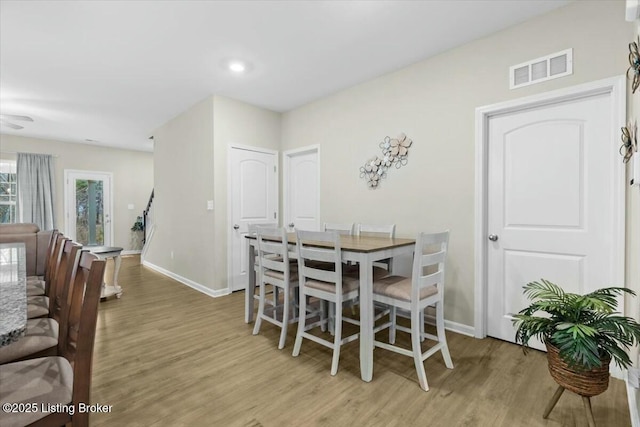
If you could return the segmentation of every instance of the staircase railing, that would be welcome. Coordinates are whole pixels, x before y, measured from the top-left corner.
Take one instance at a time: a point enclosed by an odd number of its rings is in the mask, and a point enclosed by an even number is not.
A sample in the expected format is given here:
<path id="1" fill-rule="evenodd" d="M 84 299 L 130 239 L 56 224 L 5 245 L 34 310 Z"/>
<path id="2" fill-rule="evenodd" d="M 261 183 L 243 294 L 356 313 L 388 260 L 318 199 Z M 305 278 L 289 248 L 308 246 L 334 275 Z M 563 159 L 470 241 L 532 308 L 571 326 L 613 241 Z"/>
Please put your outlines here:
<path id="1" fill-rule="evenodd" d="M 148 233 L 153 225 L 154 219 L 153 210 L 154 190 L 152 190 L 151 194 L 148 201 L 147 205 L 143 213 L 143 246 L 146 242 L 148 237 Z"/>

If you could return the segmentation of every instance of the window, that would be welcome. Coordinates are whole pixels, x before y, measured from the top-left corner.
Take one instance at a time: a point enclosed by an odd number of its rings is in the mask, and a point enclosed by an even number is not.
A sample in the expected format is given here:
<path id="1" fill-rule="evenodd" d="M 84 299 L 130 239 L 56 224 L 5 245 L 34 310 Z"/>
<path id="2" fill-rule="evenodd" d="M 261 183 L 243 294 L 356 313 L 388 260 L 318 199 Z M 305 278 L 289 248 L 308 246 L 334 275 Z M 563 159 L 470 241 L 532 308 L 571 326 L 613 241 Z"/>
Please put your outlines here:
<path id="1" fill-rule="evenodd" d="M 14 223 L 16 220 L 16 199 L 17 195 L 16 174 L 16 162 L 8 160 L 0 160 L 0 223 Z"/>

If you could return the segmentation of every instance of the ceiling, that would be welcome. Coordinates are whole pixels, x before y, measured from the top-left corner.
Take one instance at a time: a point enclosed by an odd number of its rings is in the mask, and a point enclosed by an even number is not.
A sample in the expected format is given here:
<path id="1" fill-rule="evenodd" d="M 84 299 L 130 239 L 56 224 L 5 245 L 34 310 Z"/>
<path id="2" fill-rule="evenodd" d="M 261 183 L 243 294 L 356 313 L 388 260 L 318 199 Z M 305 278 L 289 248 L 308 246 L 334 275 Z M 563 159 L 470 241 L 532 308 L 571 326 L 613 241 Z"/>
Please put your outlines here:
<path id="1" fill-rule="evenodd" d="M 490 1 L 188 1 L 2 1 L 0 5 L 0 113 L 31 116 L 34 122 L 13 122 L 25 127 L 19 131 L 2 126 L 0 133 L 140 150 L 152 151 L 150 136 L 154 130 L 207 96 L 218 94 L 276 111 L 283 112 L 521 22 L 564 5 L 567 1 L 494 0 Z M 226 66 L 231 59 L 246 61 L 249 69 L 244 74 L 234 74 Z"/>

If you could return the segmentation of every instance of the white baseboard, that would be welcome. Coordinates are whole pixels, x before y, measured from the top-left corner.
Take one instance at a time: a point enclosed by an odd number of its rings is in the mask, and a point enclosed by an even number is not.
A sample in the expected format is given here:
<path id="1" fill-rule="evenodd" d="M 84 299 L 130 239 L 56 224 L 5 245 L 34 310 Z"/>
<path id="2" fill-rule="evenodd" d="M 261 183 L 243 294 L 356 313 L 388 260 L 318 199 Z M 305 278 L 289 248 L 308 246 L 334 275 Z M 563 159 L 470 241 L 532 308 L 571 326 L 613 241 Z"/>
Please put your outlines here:
<path id="1" fill-rule="evenodd" d="M 214 290 L 207 287 L 203 285 L 181 276 L 163 268 L 153 264 L 147 261 L 143 261 L 142 264 L 147 267 L 162 274 L 188 286 L 202 293 L 215 298 L 227 295 L 231 293 L 228 287 L 220 290 Z"/>
<path id="2" fill-rule="evenodd" d="M 134 255 L 141 254 L 142 251 L 140 250 L 129 250 L 125 251 L 123 251 L 122 250 L 121 255 L 125 256 L 128 255 Z"/>
<path id="3" fill-rule="evenodd" d="M 472 326 L 462 324 L 445 319 L 445 329 L 453 332 L 472 337 L 475 337 L 475 328 Z M 430 324 L 435 325 L 435 317 L 430 315 L 425 315 L 425 321 Z"/>

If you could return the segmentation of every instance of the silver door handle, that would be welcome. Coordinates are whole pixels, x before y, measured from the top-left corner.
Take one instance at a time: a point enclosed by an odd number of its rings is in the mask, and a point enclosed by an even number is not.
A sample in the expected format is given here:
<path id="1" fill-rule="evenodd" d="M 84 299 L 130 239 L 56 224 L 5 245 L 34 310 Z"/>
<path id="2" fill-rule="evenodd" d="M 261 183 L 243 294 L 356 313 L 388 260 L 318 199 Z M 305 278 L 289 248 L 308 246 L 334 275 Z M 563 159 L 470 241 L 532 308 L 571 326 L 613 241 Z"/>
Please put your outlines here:
<path id="1" fill-rule="evenodd" d="M 287 225 L 291 228 L 294 228 L 295 224 L 292 222 Z"/>
<path id="2" fill-rule="evenodd" d="M 233 228 L 234 230 L 238 230 L 240 227 L 239 225 L 235 224 L 234 223 Z"/>
<path id="3" fill-rule="evenodd" d="M 488 238 L 490 241 L 494 241 L 494 242 L 498 240 L 498 236 L 494 234 L 490 234 L 488 237 Z"/>

